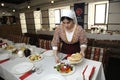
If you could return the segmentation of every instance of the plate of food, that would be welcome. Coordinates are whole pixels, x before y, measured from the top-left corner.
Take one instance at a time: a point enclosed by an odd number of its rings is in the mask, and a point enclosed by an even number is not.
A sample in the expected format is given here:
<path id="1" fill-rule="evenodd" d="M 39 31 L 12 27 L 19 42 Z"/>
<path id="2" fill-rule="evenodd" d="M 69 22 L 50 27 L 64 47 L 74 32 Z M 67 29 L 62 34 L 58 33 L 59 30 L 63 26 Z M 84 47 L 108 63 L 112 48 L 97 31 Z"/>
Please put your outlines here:
<path id="1" fill-rule="evenodd" d="M 0 54 L 0 62 L 2 60 L 9 59 L 10 58 L 9 54 L 5 53 L 6 54 Z"/>
<path id="2" fill-rule="evenodd" d="M 56 71 L 63 75 L 69 75 L 75 72 L 75 67 L 76 66 L 65 63 L 59 63 L 55 65 L 54 68 Z"/>
<path id="3" fill-rule="evenodd" d="M 69 57 L 67 59 L 70 64 L 77 64 L 82 62 L 84 58 L 82 54 L 78 53 L 74 53 L 76 54 L 73 54 Z"/>
<path id="4" fill-rule="evenodd" d="M 34 61 L 39 61 L 43 59 L 43 56 L 39 54 L 31 54 L 31 55 L 27 57 L 29 61 L 33 62 Z"/>
<path id="5" fill-rule="evenodd" d="M 23 62 L 21 63 L 20 63 L 16 65 L 12 68 L 12 72 L 15 74 L 22 74 L 30 70 L 34 67 L 34 64 L 29 62 Z"/>

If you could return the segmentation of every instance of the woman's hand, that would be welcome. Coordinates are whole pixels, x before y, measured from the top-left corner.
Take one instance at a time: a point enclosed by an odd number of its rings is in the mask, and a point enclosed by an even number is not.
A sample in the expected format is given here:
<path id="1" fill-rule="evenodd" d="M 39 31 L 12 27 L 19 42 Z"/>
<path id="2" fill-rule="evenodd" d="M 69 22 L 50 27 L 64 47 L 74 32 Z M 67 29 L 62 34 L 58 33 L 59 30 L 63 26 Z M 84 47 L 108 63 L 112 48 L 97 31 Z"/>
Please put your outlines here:
<path id="1" fill-rule="evenodd" d="M 57 56 L 55 56 L 55 59 L 56 63 L 59 63 L 60 61 L 59 57 Z"/>
<path id="2" fill-rule="evenodd" d="M 87 47 L 85 46 L 82 46 L 80 47 L 81 49 L 80 53 L 84 56 L 82 57 L 85 57 L 85 51 Z"/>
<path id="3" fill-rule="evenodd" d="M 85 53 L 82 51 L 80 51 L 80 54 L 84 55 L 82 56 L 85 57 Z"/>
<path id="4" fill-rule="evenodd" d="M 59 63 L 60 61 L 60 59 L 59 59 L 57 50 L 53 50 L 53 51 L 55 58 L 56 63 Z"/>

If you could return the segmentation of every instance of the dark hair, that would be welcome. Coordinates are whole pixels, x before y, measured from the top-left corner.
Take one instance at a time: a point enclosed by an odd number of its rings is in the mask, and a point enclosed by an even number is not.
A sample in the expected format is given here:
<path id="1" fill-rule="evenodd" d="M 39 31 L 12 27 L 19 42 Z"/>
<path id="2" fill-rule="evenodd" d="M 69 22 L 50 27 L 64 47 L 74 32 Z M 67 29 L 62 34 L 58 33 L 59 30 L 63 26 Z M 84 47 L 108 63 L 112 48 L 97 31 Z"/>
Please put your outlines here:
<path id="1" fill-rule="evenodd" d="M 73 21 L 73 19 L 65 16 L 61 17 L 61 20 L 59 21 L 64 21 L 62 20 L 66 19 L 70 21 Z"/>

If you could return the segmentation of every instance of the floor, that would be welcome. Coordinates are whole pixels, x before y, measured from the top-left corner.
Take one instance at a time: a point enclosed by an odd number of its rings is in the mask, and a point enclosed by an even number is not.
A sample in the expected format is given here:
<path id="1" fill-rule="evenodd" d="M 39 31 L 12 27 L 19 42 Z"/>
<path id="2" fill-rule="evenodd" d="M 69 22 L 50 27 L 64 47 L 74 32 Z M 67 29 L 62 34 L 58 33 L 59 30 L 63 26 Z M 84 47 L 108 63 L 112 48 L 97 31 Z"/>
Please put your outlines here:
<path id="1" fill-rule="evenodd" d="M 110 60 L 108 64 L 110 66 L 107 68 L 106 79 L 107 80 L 120 80 L 120 59 L 116 58 L 110 58 Z"/>
<path id="2" fill-rule="evenodd" d="M 3 80 L 5 79 L 2 79 L 0 76 L 0 80 Z"/>

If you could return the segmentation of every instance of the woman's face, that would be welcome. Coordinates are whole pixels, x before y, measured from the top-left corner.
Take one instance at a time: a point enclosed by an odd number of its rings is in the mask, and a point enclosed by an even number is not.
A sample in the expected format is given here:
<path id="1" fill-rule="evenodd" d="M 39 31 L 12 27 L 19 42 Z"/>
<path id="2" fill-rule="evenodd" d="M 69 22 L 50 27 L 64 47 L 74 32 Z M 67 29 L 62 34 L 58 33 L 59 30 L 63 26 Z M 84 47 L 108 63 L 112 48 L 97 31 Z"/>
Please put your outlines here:
<path id="1" fill-rule="evenodd" d="M 74 24 L 72 20 L 63 19 L 65 20 L 62 21 L 62 25 L 68 29 L 71 29 L 72 28 Z"/>

